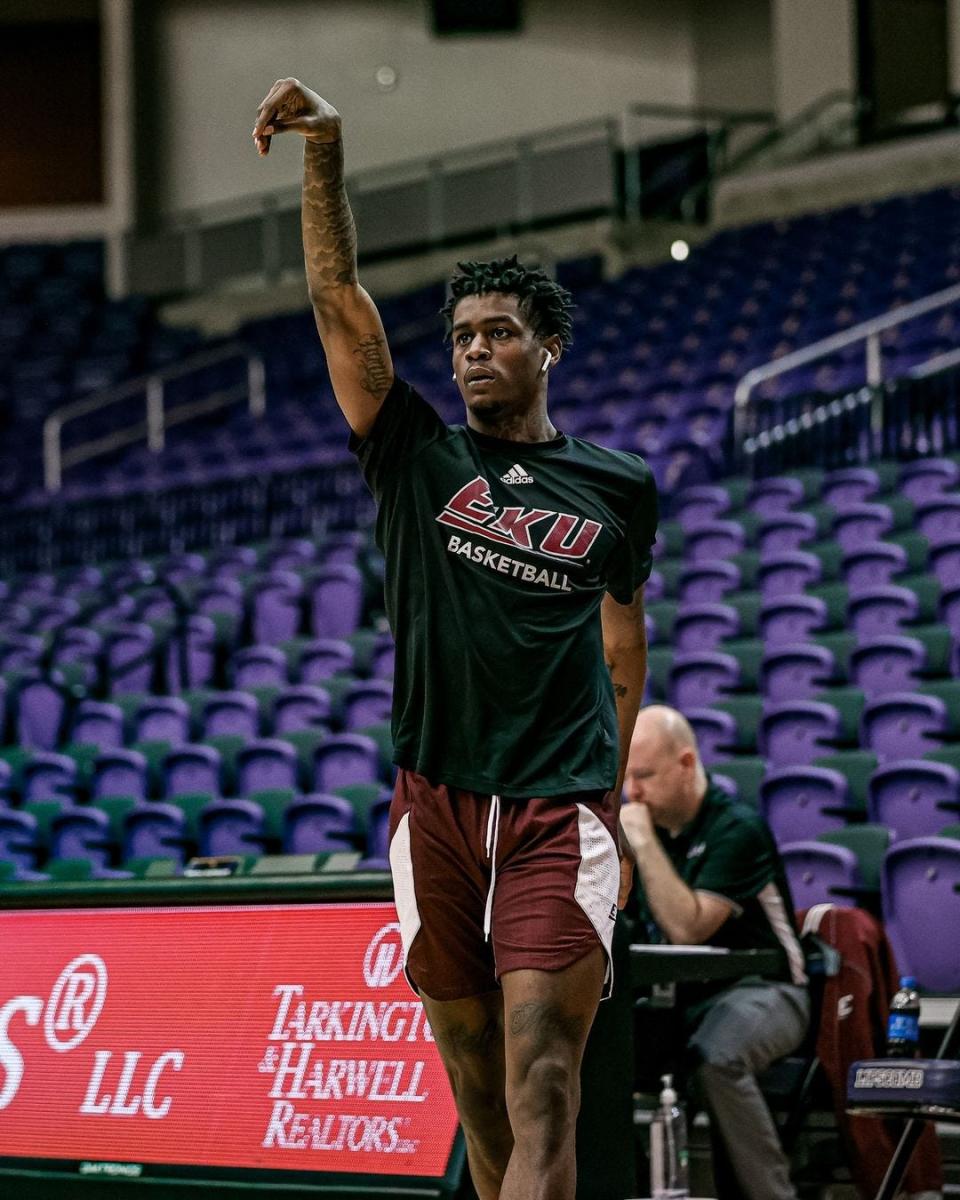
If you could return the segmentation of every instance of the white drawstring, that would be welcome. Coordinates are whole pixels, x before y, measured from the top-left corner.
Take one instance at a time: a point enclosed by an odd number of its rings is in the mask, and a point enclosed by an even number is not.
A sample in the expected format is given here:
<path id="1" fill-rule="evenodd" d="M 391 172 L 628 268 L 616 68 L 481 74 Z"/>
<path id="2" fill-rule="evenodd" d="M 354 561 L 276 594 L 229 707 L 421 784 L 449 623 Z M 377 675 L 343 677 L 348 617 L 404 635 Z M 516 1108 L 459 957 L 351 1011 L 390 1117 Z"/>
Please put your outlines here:
<path id="1" fill-rule="evenodd" d="M 491 877 L 486 902 L 484 917 L 484 938 L 487 942 L 490 936 L 492 917 L 492 908 L 496 876 L 496 857 L 500 809 L 500 795 L 492 795 L 486 833 L 485 850 L 487 856 L 491 863 Z"/>

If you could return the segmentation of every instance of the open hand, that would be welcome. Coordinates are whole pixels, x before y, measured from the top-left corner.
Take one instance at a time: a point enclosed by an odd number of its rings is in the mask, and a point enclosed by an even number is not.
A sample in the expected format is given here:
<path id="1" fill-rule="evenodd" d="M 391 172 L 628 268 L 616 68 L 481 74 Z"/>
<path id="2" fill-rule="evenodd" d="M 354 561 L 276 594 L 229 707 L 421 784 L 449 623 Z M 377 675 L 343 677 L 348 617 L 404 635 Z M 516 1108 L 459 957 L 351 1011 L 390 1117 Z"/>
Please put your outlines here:
<path id="1" fill-rule="evenodd" d="M 263 156 L 269 152 L 272 135 L 279 133 L 296 132 L 309 140 L 321 143 L 335 142 L 341 137 L 341 119 L 339 113 L 321 97 L 294 78 L 278 79 L 259 106 L 252 135 L 259 154 Z"/>

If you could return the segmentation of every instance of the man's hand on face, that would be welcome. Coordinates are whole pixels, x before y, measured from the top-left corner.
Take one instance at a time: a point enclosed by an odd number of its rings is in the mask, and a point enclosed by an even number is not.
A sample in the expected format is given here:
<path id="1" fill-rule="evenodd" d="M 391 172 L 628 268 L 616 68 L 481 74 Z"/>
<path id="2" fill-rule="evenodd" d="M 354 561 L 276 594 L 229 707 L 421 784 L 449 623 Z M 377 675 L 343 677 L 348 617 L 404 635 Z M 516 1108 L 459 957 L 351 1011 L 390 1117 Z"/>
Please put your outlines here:
<path id="1" fill-rule="evenodd" d="M 632 849 L 636 852 L 641 850 L 657 837 L 648 806 L 641 802 L 626 803 L 621 807 L 620 814 L 621 825 Z"/>

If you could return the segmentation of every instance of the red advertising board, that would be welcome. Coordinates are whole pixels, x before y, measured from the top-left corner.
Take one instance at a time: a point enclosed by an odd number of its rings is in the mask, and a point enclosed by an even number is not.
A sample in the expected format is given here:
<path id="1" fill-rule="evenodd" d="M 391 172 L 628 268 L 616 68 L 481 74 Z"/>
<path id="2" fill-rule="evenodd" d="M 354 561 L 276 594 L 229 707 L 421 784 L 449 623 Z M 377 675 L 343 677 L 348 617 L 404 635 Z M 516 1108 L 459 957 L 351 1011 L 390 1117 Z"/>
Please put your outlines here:
<path id="1" fill-rule="evenodd" d="M 457 1128 L 449 1086 L 420 1003 L 403 979 L 396 911 L 387 903 L 6 911 L 0 920 L 0 1156 L 238 1168 L 443 1177 Z"/>

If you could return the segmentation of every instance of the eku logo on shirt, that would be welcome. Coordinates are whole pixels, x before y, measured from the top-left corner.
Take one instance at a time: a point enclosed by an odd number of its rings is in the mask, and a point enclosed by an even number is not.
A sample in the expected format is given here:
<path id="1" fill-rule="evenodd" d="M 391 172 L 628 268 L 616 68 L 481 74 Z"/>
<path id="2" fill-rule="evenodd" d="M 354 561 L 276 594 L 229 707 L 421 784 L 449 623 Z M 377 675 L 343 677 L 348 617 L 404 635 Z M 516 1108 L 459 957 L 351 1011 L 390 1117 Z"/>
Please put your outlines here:
<path id="1" fill-rule="evenodd" d="M 556 560 L 584 559 L 604 527 L 599 522 L 579 516 L 542 509 L 513 506 L 500 507 L 492 503 L 489 483 L 482 477 L 478 476 L 458 490 L 436 518 L 439 523 L 480 535 L 488 540 L 521 549 Z M 540 526 L 544 531 L 542 536 L 536 537 L 534 526 Z"/>

